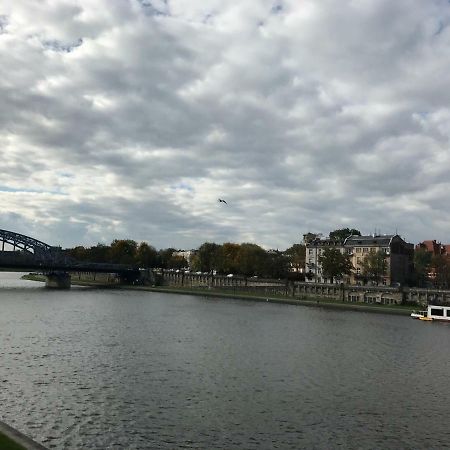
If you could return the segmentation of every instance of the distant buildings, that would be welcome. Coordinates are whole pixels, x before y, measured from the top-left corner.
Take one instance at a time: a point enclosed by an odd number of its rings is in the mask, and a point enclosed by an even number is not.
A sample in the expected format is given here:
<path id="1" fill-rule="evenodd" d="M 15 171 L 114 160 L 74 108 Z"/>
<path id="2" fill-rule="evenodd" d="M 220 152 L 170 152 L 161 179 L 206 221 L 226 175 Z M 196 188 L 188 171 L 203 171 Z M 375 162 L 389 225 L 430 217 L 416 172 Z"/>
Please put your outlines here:
<path id="1" fill-rule="evenodd" d="M 359 236 L 353 235 L 340 242 L 308 233 L 304 238 L 306 249 L 305 269 L 307 282 L 324 283 L 330 283 L 323 271 L 320 261 L 320 257 L 327 248 L 333 248 L 348 256 L 353 267 L 351 275 L 345 275 L 339 282 L 350 284 L 364 284 L 369 281 L 373 283 L 373 280 L 368 280 L 364 273 L 364 260 L 372 253 L 382 252 L 385 256 L 386 268 L 377 283 L 388 286 L 397 283 L 403 284 L 411 273 L 413 265 L 414 245 L 406 242 L 398 235 L 375 235 Z"/>
<path id="2" fill-rule="evenodd" d="M 422 249 L 427 251 L 431 253 L 436 256 L 439 255 L 445 255 L 450 256 L 450 244 L 440 244 L 442 243 L 435 241 L 437 240 L 426 240 L 416 245 L 416 250 Z"/>

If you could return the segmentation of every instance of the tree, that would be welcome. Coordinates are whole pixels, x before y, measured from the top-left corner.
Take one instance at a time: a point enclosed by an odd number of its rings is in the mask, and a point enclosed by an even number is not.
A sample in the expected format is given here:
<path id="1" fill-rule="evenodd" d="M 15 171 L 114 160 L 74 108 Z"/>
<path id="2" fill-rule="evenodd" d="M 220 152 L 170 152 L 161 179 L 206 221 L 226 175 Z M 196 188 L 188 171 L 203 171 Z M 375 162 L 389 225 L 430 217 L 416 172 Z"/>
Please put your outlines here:
<path id="1" fill-rule="evenodd" d="M 167 267 L 173 269 L 181 269 L 186 268 L 188 267 L 188 263 L 186 259 L 182 256 L 173 254 L 172 255 L 168 262 Z"/>
<path id="2" fill-rule="evenodd" d="M 115 239 L 111 244 L 110 249 L 110 256 L 111 262 L 115 263 L 126 264 L 135 264 L 135 258 L 137 251 L 137 245 L 136 241 L 128 239 L 126 240 L 119 240 Z"/>
<path id="3" fill-rule="evenodd" d="M 168 248 L 166 249 L 162 249 L 158 252 L 159 266 L 163 268 L 169 268 L 170 266 L 170 261 L 174 252 L 177 250 L 173 248 Z"/>
<path id="4" fill-rule="evenodd" d="M 265 266 L 262 273 L 263 276 L 269 278 L 286 278 L 288 274 L 289 260 L 285 253 L 277 250 L 273 250 L 266 252 L 265 262 Z"/>
<path id="5" fill-rule="evenodd" d="M 89 261 L 98 262 L 110 262 L 110 246 L 100 243 L 98 243 L 97 246 L 94 246 L 88 249 L 87 254 L 87 258 Z"/>
<path id="6" fill-rule="evenodd" d="M 221 253 L 221 246 L 217 244 L 206 242 L 200 246 L 193 260 L 193 266 L 194 270 L 205 272 L 210 272 L 217 269 L 220 264 Z"/>
<path id="7" fill-rule="evenodd" d="M 386 254 L 381 251 L 376 252 L 371 252 L 363 259 L 361 264 L 363 277 L 374 281 L 378 284 L 385 274 L 386 275 L 388 265 L 386 259 Z"/>
<path id="8" fill-rule="evenodd" d="M 331 279 L 332 284 L 336 278 L 339 279 L 344 275 L 350 275 L 353 267 L 348 255 L 342 254 L 339 249 L 331 248 L 326 248 L 323 252 L 319 257 L 319 263 L 321 264 L 324 276 L 327 278 Z"/>
<path id="9" fill-rule="evenodd" d="M 431 261 L 431 266 L 434 276 L 434 283 L 437 288 L 447 288 L 450 284 L 450 261 L 447 255 L 437 254 L 439 255 L 433 255 Z"/>
<path id="10" fill-rule="evenodd" d="M 291 265 L 297 271 L 305 267 L 306 249 L 305 245 L 299 244 L 294 244 L 284 252 L 287 257 L 288 261 Z"/>
<path id="11" fill-rule="evenodd" d="M 347 228 L 341 228 L 343 229 L 338 229 L 331 232 L 330 231 L 329 238 L 332 240 L 341 242 L 345 240 L 348 237 L 352 235 L 356 235 L 360 236 L 361 234 L 360 230 Z"/>
<path id="12" fill-rule="evenodd" d="M 415 284 L 421 287 L 427 286 L 428 276 L 430 270 L 432 258 L 432 253 L 424 248 L 420 248 L 415 250 L 414 255 L 414 264 Z"/>
<path id="13" fill-rule="evenodd" d="M 220 272 L 227 273 L 234 273 L 238 272 L 238 263 L 237 263 L 240 246 L 239 244 L 231 243 L 225 243 L 222 245 L 221 252 L 220 263 L 218 269 Z"/>
<path id="14" fill-rule="evenodd" d="M 156 249 L 152 246 L 145 242 L 141 242 L 138 247 L 136 253 L 136 261 L 139 267 L 143 267 L 147 268 L 152 267 L 156 267 L 158 263 L 158 253 Z"/>
<path id="15" fill-rule="evenodd" d="M 243 275 L 247 276 L 256 275 L 260 276 L 264 274 L 264 268 L 266 264 L 267 253 L 264 249 L 257 245 L 252 243 L 242 243 L 240 247 L 237 257 L 237 264 L 238 272 Z"/>

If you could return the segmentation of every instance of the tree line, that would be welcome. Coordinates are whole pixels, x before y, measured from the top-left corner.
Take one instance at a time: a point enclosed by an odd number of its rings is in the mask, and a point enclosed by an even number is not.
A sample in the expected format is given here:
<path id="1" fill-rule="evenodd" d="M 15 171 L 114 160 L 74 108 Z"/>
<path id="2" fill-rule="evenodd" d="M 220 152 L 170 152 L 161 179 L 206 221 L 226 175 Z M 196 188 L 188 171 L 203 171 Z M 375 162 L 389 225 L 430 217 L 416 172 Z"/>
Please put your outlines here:
<path id="1" fill-rule="evenodd" d="M 185 258 L 177 254 L 178 252 L 175 248 L 157 249 L 146 242 L 137 243 L 136 241 L 128 239 L 122 240 L 114 239 L 109 246 L 101 243 L 91 247 L 79 246 L 65 250 L 69 255 L 80 261 L 89 261 L 132 265 L 144 268 L 180 269 L 211 273 L 228 274 L 232 273 L 247 276 L 274 278 L 296 277 L 292 273 L 293 269 L 298 279 L 302 277 L 301 270 L 305 265 L 305 246 L 301 244 L 295 244 L 284 251 L 276 250 L 266 250 L 256 244 L 250 243 L 228 243 L 220 244 L 205 242 L 194 253 L 189 264 Z"/>
<path id="2" fill-rule="evenodd" d="M 232 273 L 247 276 L 256 276 L 270 278 L 284 278 L 289 277 L 300 280 L 304 279 L 304 274 L 306 249 L 305 245 L 296 243 L 284 251 L 276 250 L 266 250 L 255 243 L 228 243 L 220 244 L 205 242 L 196 250 L 189 265 L 187 259 L 177 254 L 176 248 L 157 249 L 146 242 L 138 242 L 128 239 L 122 240 L 116 239 L 108 245 L 100 243 L 91 247 L 76 246 L 65 251 L 79 261 L 88 261 L 134 265 L 142 268 L 189 269 L 194 272 L 228 274 Z M 450 288 L 450 257 L 446 255 L 434 255 L 425 249 L 416 249 L 414 253 L 413 269 L 407 282 L 410 286 L 446 288 Z M 350 275 L 354 269 L 348 256 L 333 248 L 326 248 L 321 256 L 320 260 L 325 277 L 333 280 L 340 279 L 345 275 Z M 357 275 L 363 284 L 370 282 L 379 282 L 385 276 L 388 267 L 386 255 L 382 252 L 375 252 L 368 255 L 362 262 L 361 273 Z M 342 241 L 350 235 L 362 235 L 357 229 L 344 228 L 332 231 L 329 236 L 331 240 Z M 305 241 L 318 236 L 308 233 L 305 237 Z"/>

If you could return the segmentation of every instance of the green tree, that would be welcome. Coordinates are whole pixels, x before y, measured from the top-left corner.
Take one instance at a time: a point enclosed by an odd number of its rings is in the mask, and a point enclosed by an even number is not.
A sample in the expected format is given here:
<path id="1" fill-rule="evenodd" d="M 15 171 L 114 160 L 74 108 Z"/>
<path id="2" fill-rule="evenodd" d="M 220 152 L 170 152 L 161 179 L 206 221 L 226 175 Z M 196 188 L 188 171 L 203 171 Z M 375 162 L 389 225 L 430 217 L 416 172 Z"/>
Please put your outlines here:
<path id="1" fill-rule="evenodd" d="M 111 244 L 110 249 L 110 258 L 111 262 L 115 263 L 126 264 L 135 264 L 135 259 L 137 251 L 137 245 L 136 241 L 128 239 L 124 240 L 119 240 L 115 239 Z"/>
<path id="2" fill-rule="evenodd" d="M 110 262 L 110 246 L 100 243 L 99 242 L 96 246 L 90 247 L 87 251 L 87 260 L 94 262 Z"/>
<path id="3" fill-rule="evenodd" d="M 68 254 L 72 257 L 79 261 L 85 261 L 89 259 L 89 250 L 82 246 L 78 246 L 70 249 L 67 249 Z"/>
<path id="4" fill-rule="evenodd" d="M 330 231 L 329 238 L 332 240 L 340 242 L 344 241 L 346 238 L 352 235 L 356 235 L 360 236 L 361 234 L 360 230 L 347 228 L 341 228 L 343 229 L 338 229 L 331 232 Z"/>
<path id="5" fill-rule="evenodd" d="M 424 248 L 420 248 L 415 250 L 414 255 L 414 268 L 415 284 L 421 287 L 426 286 L 428 281 L 428 275 L 430 271 L 432 259 L 432 253 Z"/>
<path id="6" fill-rule="evenodd" d="M 266 252 L 265 263 L 263 270 L 262 276 L 269 278 L 286 278 L 288 274 L 289 260 L 285 253 L 277 250 L 274 250 Z"/>
<path id="7" fill-rule="evenodd" d="M 237 257 L 237 266 L 239 274 L 243 275 L 248 276 L 256 275 L 261 276 L 264 274 L 264 270 L 266 263 L 267 254 L 265 250 L 259 246 L 255 244 L 251 243 L 242 243 L 240 247 Z"/>
<path id="8" fill-rule="evenodd" d="M 379 283 L 382 278 L 386 275 L 388 265 L 387 262 L 385 253 L 381 251 L 376 252 L 372 252 L 365 256 L 361 263 L 363 277 Z"/>
<path id="9" fill-rule="evenodd" d="M 218 270 L 218 268 L 221 262 L 221 246 L 217 244 L 213 243 L 206 242 L 200 246 L 193 260 L 193 269 L 199 271 L 206 272 L 210 272 L 214 270 Z"/>
<path id="10" fill-rule="evenodd" d="M 333 248 L 326 248 L 323 252 L 319 257 L 319 263 L 321 264 L 324 276 L 327 278 L 331 279 L 332 284 L 335 279 L 339 279 L 343 277 L 343 275 L 350 275 L 353 267 L 348 255 L 340 253 L 340 250 Z"/>
<path id="11" fill-rule="evenodd" d="M 174 252 L 177 250 L 173 248 L 167 248 L 165 249 L 161 249 L 158 253 L 159 264 L 158 265 L 162 268 L 166 268 L 164 269 L 170 268 L 170 261 Z"/>
<path id="12" fill-rule="evenodd" d="M 156 249 L 152 246 L 145 242 L 141 242 L 137 248 L 136 255 L 136 261 L 139 267 L 146 267 L 144 268 L 156 267 L 158 264 L 158 253 Z"/>

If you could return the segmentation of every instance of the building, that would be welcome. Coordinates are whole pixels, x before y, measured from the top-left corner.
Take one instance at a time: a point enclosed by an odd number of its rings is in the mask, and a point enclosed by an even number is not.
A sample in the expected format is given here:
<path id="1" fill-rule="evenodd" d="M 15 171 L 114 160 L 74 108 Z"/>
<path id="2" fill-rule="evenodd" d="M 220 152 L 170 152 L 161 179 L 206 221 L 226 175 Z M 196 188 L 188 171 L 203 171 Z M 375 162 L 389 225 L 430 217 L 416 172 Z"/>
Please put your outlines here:
<path id="1" fill-rule="evenodd" d="M 172 256 L 176 256 L 182 258 L 183 258 L 187 261 L 189 269 L 191 267 L 192 257 L 198 252 L 195 250 L 179 250 L 174 252 L 173 252 Z"/>
<path id="2" fill-rule="evenodd" d="M 353 269 L 350 276 L 344 276 L 343 279 L 334 281 L 350 284 L 365 284 L 369 282 L 374 283 L 374 280 L 367 280 L 363 271 L 363 262 L 370 254 L 378 252 L 383 252 L 386 257 L 386 271 L 376 282 L 387 286 L 398 283 L 402 284 L 406 282 L 412 270 L 413 264 L 414 245 L 406 242 L 398 235 L 375 235 L 359 236 L 353 235 L 348 237 L 343 241 L 334 241 L 329 239 L 313 238 L 305 242 L 306 248 L 306 259 L 305 263 L 306 281 L 318 283 L 328 283 L 332 281 L 325 277 L 320 262 L 320 257 L 327 248 L 334 248 L 347 255 L 352 263 Z"/>
<path id="3" fill-rule="evenodd" d="M 344 253 L 343 242 L 323 238 L 319 235 L 308 233 L 308 235 L 304 235 L 304 243 L 306 248 L 305 263 L 305 282 L 322 283 L 326 283 L 327 281 L 323 273 L 322 267 L 320 263 L 320 257 L 323 253 L 325 249 L 330 248 L 338 249 L 342 253 Z"/>
<path id="4" fill-rule="evenodd" d="M 442 243 L 435 241 L 437 240 L 426 240 L 416 245 L 415 249 L 417 250 L 421 250 L 422 249 L 427 251 L 433 254 L 434 256 L 439 255 L 449 255 L 450 257 L 450 244 L 440 244 Z"/>

